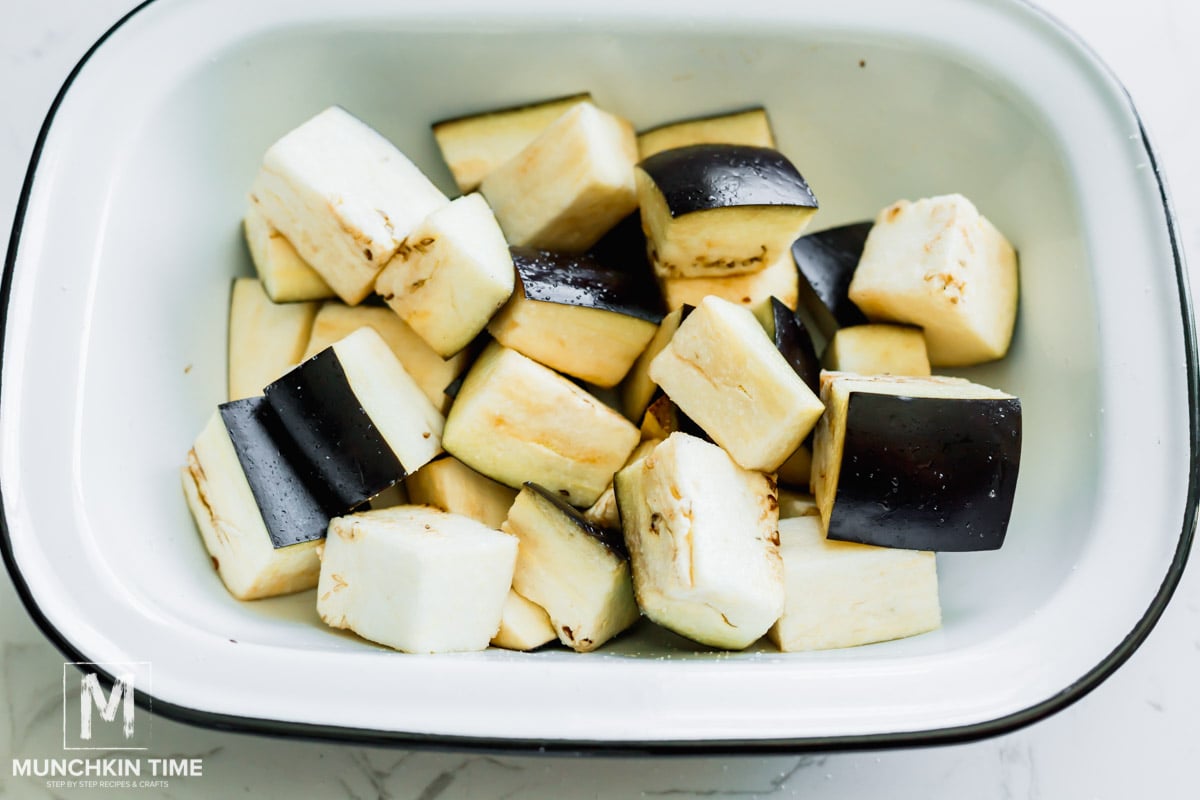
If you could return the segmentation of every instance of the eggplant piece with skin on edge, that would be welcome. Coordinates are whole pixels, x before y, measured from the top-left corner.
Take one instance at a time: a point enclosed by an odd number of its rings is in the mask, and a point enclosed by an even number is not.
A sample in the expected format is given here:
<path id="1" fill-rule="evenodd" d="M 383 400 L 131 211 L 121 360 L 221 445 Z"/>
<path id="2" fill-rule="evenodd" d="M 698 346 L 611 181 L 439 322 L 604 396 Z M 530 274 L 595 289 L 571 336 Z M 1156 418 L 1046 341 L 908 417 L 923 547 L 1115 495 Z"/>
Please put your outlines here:
<path id="1" fill-rule="evenodd" d="M 822 392 L 828 411 L 816 428 L 812 487 L 829 539 L 914 550 L 967 551 L 998 549 L 1002 545 L 1010 518 L 1019 468 L 1021 444 L 1021 400 L 1008 394 L 961 379 L 858 375 L 826 372 L 822 378 Z"/>
<path id="2" fill-rule="evenodd" d="M 413 380 L 377 332 L 370 328 L 361 328 L 295 368 L 265 389 L 266 398 L 305 468 L 347 510 L 353 509 L 417 470 L 440 452 L 444 419 Z"/>
<path id="3" fill-rule="evenodd" d="M 281 433 L 261 396 L 224 403 L 213 415 L 188 454 L 188 465 L 181 473 L 185 496 L 204 543 L 221 578 L 232 595 L 241 600 L 259 599 L 309 589 L 316 585 L 319 568 L 316 546 L 321 542 L 331 517 L 338 512 L 328 498 L 315 494 L 280 447 Z"/>
<path id="4" fill-rule="evenodd" d="M 786 253 L 819 207 L 815 196 L 795 166 L 775 149 L 739 145 L 703 144 L 663 151 L 639 163 L 637 170 L 638 203 L 654 269 L 660 278 L 721 277 L 761 271 Z"/>
<path id="5" fill-rule="evenodd" d="M 574 95 L 463 116 L 434 123 L 432 131 L 442 155 L 461 193 L 466 194 L 475 190 L 486 176 L 518 154 L 564 113 L 580 103 L 592 101 L 589 93 Z"/>
<path id="6" fill-rule="evenodd" d="M 848 290 L 874 222 L 861 222 L 837 227 L 805 235 L 796 240 L 792 246 L 792 254 L 799 276 L 800 304 L 812 318 L 825 341 L 830 341 L 839 328 L 868 323 L 867 317 L 849 297 Z"/>
<path id="7" fill-rule="evenodd" d="M 628 555 L 620 532 L 602 529 L 590 523 L 556 493 L 528 482 L 522 489 L 501 530 L 515 535 L 520 542 L 513 582 L 513 589 L 546 610 L 562 643 L 580 652 L 594 650 L 639 620 L 639 611 L 633 593 Z"/>
<path id="8" fill-rule="evenodd" d="M 507 305 L 488 323 L 488 331 L 496 341 L 556 370 L 607 389 L 618 384 L 653 337 L 662 316 L 652 284 L 626 273 L 604 267 L 590 256 L 575 256 L 515 247 L 511 251 L 517 275 L 517 287 Z"/>
<path id="9" fill-rule="evenodd" d="M 732 144 L 774 148 L 776 144 L 766 110 L 760 106 L 739 111 L 729 112 L 682 120 L 657 126 L 638 134 L 639 158 L 643 160 L 662 151 L 699 144 Z"/>

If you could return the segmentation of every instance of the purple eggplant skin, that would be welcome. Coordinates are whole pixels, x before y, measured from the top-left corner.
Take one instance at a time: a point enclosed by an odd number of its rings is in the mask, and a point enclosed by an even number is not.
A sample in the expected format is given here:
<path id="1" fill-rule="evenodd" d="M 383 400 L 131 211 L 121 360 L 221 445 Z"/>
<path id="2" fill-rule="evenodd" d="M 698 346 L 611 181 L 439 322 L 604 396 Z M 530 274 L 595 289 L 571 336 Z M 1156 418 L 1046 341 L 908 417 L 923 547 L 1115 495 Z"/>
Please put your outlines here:
<path id="1" fill-rule="evenodd" d="M 587 253 L 605 266 L 619 271 L 646 276 L 649 280 L 653 278 L 653 269 L 647 254 L 647 242 L 641 222 L 640 211 L 635 211 L 611 228 Z"/>
<path id="2" fill-rule="evenodd" d="M 606 266 L 590 254 L 570 255 L 523 247 L 511 247 L 510 251 L 524 295 L 530 300 L 609 311 L 659 324 L 665 313 L 662 298 L 648 273 L 644 276 Z"/>
<path id="3" fill-rule="evenodd" d="M 347 512 L 406 477 L 406 471 L 352 390 L 335 351 L 330 346 L 264 389 L 266 398 L 308 474 L 310 481 L 327 488 L 334 501 Z"/>
<path id="4" fill-rule="evenodd" d="M 818 208 L 818 202 L 807 182 L 793 164 L 778 149 L 730 144 L 699 144 L 663 151 L 643 160 L 639 165 L 650 177 L 663 195 L 670 215 L 676 217 L 695 212 L 727 207 L 780 206 Z"/>
<path id="5" fill-rule="evenodd" d="M 621 530 L 609 530 L 595 525 L 582 516 L 579 510 L 570 505 L 563 497 L 538 484 L 531 482 L 525 482 L 523 486 L 541 496 L 562 513 L 583 533 L 597 540 L 608 550 L 622 559 L 628 560 L 629 556 Z"/>
<path id="6" fill-rule="evenodd" d="M 324 538 L 330 519 L 347 510 L 337 506 L 319 486 L 309 485 L 297 465 L 294 453 L 287 452 L 289 442 L 264 397 L 253 397 L 221 404 L 219 411 L 272 543 L 276 549 L 300 543 Z"/>
<path id="7" fill-rule="evenodd" d="M 800 237 L 793 245 L 792 253 L 799 272 L 801 303 L 812 316 L 825 339 L 830 340 L 837 329 L 867 323 L 868 319 L 848 297 L 849 286 L 861 257 L 866 240 L 874 223 L 868 221 L 837 227 Z"/>
<path id="8" fill-rule="evenodd" d="M 853 391 L 849 398 L 842 463 L 828 528 L 828 539 L 905 549 L 943 551 L 997 550 L 1003 544 L 1011 513 L 1020 460 L 1022 428 L 1021 405 L 1018 398 L 996 399 L 915 398 Z"/>
<path id="9" fill-rule="evenodd" d="M 820 378 L 821 366 L 810 333 L 798 315 L 777 298 L 771 297 L 773 324 L 773 341 L 778 350 L 815 395 L 820 395 Z"/>

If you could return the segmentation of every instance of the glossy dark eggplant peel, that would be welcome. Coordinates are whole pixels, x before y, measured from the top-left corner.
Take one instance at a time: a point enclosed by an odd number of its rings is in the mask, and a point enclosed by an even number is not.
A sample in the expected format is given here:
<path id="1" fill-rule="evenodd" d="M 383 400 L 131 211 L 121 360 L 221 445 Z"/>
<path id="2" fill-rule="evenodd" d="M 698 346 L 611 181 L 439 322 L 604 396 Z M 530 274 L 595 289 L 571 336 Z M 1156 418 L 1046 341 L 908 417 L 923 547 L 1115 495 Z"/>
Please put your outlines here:
<path id="1" fill-rule="evenodd" d="M 829 229 L 801 237 L 792 244 L 792 251 L 799 273 L 800 302 L 813 319 L 824 338 L 828 341 L 839 328 L 868 323 L 867 316 L 848 298 L 848 289 L 862 254 L 867 236 L 873 226 L 873 222 L 862 222 Z"/>

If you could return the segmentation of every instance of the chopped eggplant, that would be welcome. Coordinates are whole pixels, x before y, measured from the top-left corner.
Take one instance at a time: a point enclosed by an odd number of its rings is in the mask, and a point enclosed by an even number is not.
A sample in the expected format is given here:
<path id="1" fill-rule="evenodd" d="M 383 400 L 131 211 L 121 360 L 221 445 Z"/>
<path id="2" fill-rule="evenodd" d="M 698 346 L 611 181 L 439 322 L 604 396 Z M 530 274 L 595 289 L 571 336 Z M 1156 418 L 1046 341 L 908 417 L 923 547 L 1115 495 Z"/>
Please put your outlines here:
<path id="1" fill-rule="evenodd" d="M 819 394 L 820 386 L 819 382 L 821 367 L 812 338 L 804 324 L 796 313 L 776 297 L 771 297 L 768 301 L 755 309 L 755 314 L 780 353 L 815 394 Z"/>
<path id="2" fill-rule="evenodd" d="M 665 349 L 651 363 L 649 375 L 675 403 L 744 468 L 774 472 L 801 444 L 825 408 L 779 351 L 749 310 L 715 297 L 708 297 L 683 321 Z"/>
<path id="3" fill-rule="evenodd" d="M 760 106 L 740 111 L 689 119 L 666 124 L 644 131 L 638 135 L 639 158 L 643 160 L 662 151 L 699 144 L 730 144 L 774 148 L 775 142 L 766 110 Z"/>
<path id="4" fill-rule="evenodd" d="M 799 277 L 791 255 L 785 254 L 759 272 L 725 277 L 701 278 L 659 278 L 659 284 L 666 307 L 671 310 L 687 305 L 697 306 L 706 296 L 714 295 L 734 303 L 750 307 L 756 306 L 773 296 L 778 298 L 789 308 L 797 308 Z"/>
<path id="5" fill-rule="evenodd" d="M 302 259 L 288 240 L 265 219 L 255 200 L 249 204 L 244 220 L 243 229 L 249 252 L 264 290 L 274 303 L 318 300 L 334 297 L 335 293 L 318 273 Z"/>
<path id="6" fill-rule="evenodd" d="M 777 480 L 783 485 L 804 488 L 809 488 L 811 481 L 812 457 L 811 441 L 813 437 L 811 436 L 793 452 L 776 471 Z"/>
<path id="7" fill-rule="evenodd" d="M 412 654 L 484 650 L 498 631 L 517 556 L 517 539 L 469 518 L 422 506 L 407 506 L 359 513 L 332 520 L 322 556 L 316 606 L 321 619 L 331 627 L 348 629 L 369 640 Z"/>
<path id="8" fill-rule="evenodd" d="M 474 471 L 452 456 L 445 456 L 434 460 L 407 477 L 405 482 L 412 503 L 428 505 L 475 519 L 490 527 L 498 529 L 505 519 L 517 494 L 516 490 L 498 483 Z"/>
<path id="9" fill-rule="evenodd" d="M 779 152 L 769 148 L 720 144 L 703 144 L 663 151 L 637 165 L 638 202 L 653 267 L 660 278 L 722 277 L 758 272 L 782 258 L 817 210 L 817 200 L 799 171 Z"/>
<path id="10" fill-rule="evenodd" d="M 873 223 L 865 222 L 841 226 L 806 235 L 796 240 L 792 247 L 792 255 L 799 274 L 800 303 L 812 318 L 825 341 L 831 340 L 838 328 L 864 324 L 868 319 L 848 297 L 848 290 Z"/>
<path id="11" fill-rule="evenodd" d="M 447 451 L 478 472 L 516 489 L 529 479 L 559 493 L 575 506 L 586 507 L 595 502 L 639 441 L 638 431 L 631 423 L 572 382 L 514 350 L 492 342 L 469 371 L 447 418 L 444 441 Z"/>
<path id="12" fill-rule="evenodd" d="M 935 555 L 930 552 L 896 549 L 826 540 L 817 517 L 806 516 L 780 521 L 779 533 L 786 585 L 786 604 L 782 615 L 769 632 L 769 638 L 784 652 L 842 648 L 907 637 L 937 629 L 941 623 Z"/>
<path id="13" fill-rule="evenodd" d="M 510 244 L 578 254 L 590 248 L 610 229 L 638 207 L 632 168 L 636 161 L 636 143 L 632 127 L 627 122 L 586 102 L 577 104 L 551 124 L 521 152 L 486 177 L 480 186 Z"/>
<path id="14" fill-rule="evenodd" d="M 812 486 L 829 538 L 903 549 L 946 551 L 995 550 L 1002 545 L 1009 522 L 1017 479 L 1021 445 L 1021 405 L 1017 397 L 958 378 L 868 377 L 827 371 L 822 377 L 822 397 L 829 410 L 816 429 Z"/>
<path id="15" fill-rule="evenodd" d="M 590 94 L 583 93 L 531 104 L 489 111 L 437 122 L 432 127 L 435 139 L 460 191 L 465 194 L 475 190 L 486 176 L 518 154 L 544 131 L 549 125 L 575 106 L 591 100 Z"/>
<path id="16" fill-rule="evenodd" d="M 923 332 L 915 327 L 883 324 L 868 324 L 839 329 L 835 334 L 824 355 L 825 366 L 828 370 L 871 375 L 887 374 L 926 377 L 932 375 Z"/>
<path id="17" fill-rule="evenodd" d="M 214 567 L 231 594 L 244 601 L 310 589 L 316 585 L 319 567 L 316 546 L 323 538 L 333 509 L 328 499 L 313 493 L 280 448 L 277 426 L 261 396 L 225 403 L 216 411 L 188 454 L 188 464 L 181 475 L 186 498 Z"/>
<path id="18" fill-rule="evenodd" d="M 346 511 L 355 508 L 425 464 L 441 451 L 443 418 L 406 371 L 379 334 L 373 328 L 361 328 L 306 361 L 265 389 L 266 397 L 301 460 L 316 481 L 327 488 Z"/>
<path id="19" fill-rule="evenodd" d="M 513 586 L 516 591 L 546 610 L 561 642 L 581 653 L 594 650 L 636 622 L 639 615 L 632 588 L 628 558 L 620 532 L 605 530 L 591 524 L 556 493 L 528 482 L 520 492 L 502 529 L 515 535 L 520 542 Z"/>
<path id="20" fill-rule="evenodd" d="M 504 603 L 499 630 L 490 642 L 493 646 L 519 651 L 530 651 L 558 638 L 556 631 L 545 609 L 511 589 Z"/>
<path id="21" fill-rule="evenodd" d="M 378 272 L 389 261 L 411 229 L 429 214 L 449 201 L 391 142 L 340 107 L 328 108 L 275 142 L 267 151 L 251 192 L 251 197 L 269 223 L 286 237 L 303 260 L 313 267 L 347 304 L 356 305 L 371 292 Z"/>
<path id="22" fill-rule="evenodd" d="M 648 372 L 650 363 L 668 343 L 682 320 L 692 310 L 692 306 L 684 306 L 664 316 L 652 338 L 632 366 L 621 385 L 621 407 L 627 418 L 635 422 L 642 418 L 652 401 L 658 387 L 650 378 Z"/>
<path id="23" fill-rule="evenodd" d="M 784 608 L 784 588 L 777 533 L 778 509 L 774 483 L 767 475 L 739 467 L 721 448 L 685 434 L 675 433 L 649 455 L 618 473 L 615 486 L 625 538 L 630 553 L 636 598 L 644 614 L 657 624 L 696 641 L 716 647 L 743 649 L 759 639 L 778 618 Z"/>
<path id="24" fill-rule="evenodd" d="M 661 314 L 653 284 L 622 272 L 607 268 L 588 255 L 570 255 L 513 247 L 512 258 L 518 276 L 517 288 L 505 307 L 488 325 L 488 331 L 498 342 L 556 370 L 605 388 L 617 385 L 654 336 Z"/>
<path id="25" fill-rule="evenodd" d="M 647 254 L 647 245 L 644 232 L 642 228 L 639 212 L 635 210 L 607 232 L 587 253 L 606 267 L 637 276 L 651 276 L 653 272 Z"/>
<path id="26" fill-rule="evenodd" d="M 860 262 L 849 288 L 849 297 L 872 321 L 908 323 L 923 329 L 932 366 L 966 366 L 1002 358 L 1008 350 L 1015 322 L 1018 290 L 1017 255 L 1008 241 L 965 197 L 956 194 L 923 199 L 916 202 L 898 201 L 881 212 L 867 239 Z"/>
<path id="27" fill-rule="evenodd" d="M 452 356 L 466 348 L 510 297 L 514 287 L 513 261 L 504 237 L 486 201 L 479 194 L 470 194 L 436 210 L 414 228 L 401 244 L 376 281 L 376 290 L 396 313 L 442 357 Z"/>
<path id="28" fill-rule="evenodd" d="M 320 308 L 313 323 L 311 336 L 305 349 L 304 360 L 310 358 L 351 333 L 363 327 L 373 328 L 384 340 L 407 372 L 434 406 L 442 413 L 448 410 L 451 398 L 446 390 L 466 368 L 472 355 L 469 351 L 463 351 L 447 359 L 441 357 L 397 315 L 388 308 L 369 306 L 347 306 L 338 302 L 328 302 Z"/>
<path id="29" fill-rule="evenodd" d="M 264 387 L 290 369 L 301 359 L 318 311 L 318 303 L 312 302 L 277 304 L 271 301 L 259 281 L 252 278 L 239 278 L 234 281 L 229 314 L 228 359 L 228 388 L 230 401 L 261 395 Z"/>

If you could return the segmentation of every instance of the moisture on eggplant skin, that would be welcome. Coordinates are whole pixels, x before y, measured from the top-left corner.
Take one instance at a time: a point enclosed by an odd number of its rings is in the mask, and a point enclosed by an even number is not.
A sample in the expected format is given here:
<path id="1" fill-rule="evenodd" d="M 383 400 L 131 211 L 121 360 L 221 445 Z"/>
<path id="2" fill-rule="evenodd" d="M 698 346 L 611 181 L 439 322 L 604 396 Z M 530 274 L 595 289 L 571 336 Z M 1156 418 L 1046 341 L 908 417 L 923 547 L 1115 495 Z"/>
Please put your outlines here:
<path id="1" fill-rule="evenodd" d="M 606 266 L 597 258 L 587 255 L 571 255 L 523 247 L 510 247 L 513 262 L 527 298 L 537 301 L 609 311 L 657 324 L 662 320 L 664 313 L 659 296 L 652 281 L 634 272 L 625 272 Z"/>
<path id="2" fill-rule="evenodd" d="M 838 328 L 864 324 L 869 320 L 849 298 L 848 289 L 862 254 L 867 237 L 874 223 L 868 221 L 841 226 L 806 235 L 796 240 L 791 250 L 800 276 L 800 299 L 803 306 L 811 315 L 824 338 L 830 340 Z"/>
<path id="3" fill-rule="evenodd" d="M 660 278 L 724 276 L 759 272 L 785 253 L 817 210 L 817 199 L 796 167 L 778 151 L 768 148 L 723 144 L 703 144 L 663 151 L 639 163 L 637 170 L 638 197 L 651 260 Z"/>
<path id="4" fill-rule="evenodd" d="M 218 409 L 274 547 L 279 548 L 324 537 L 330 519 L 337 514 L 336 504 L 310 487 L 296 468 L 294 455 L 280 449 L 288 439 L 263 396 L 221 404 Z"/>
<path id="5" fill-rule="evenodd" d="M 1021 406 L 1018 398 L 961 380 L 884 377 L 870 378 L 826 372 L 824 396 L 832 410 L 817 430 L 813 486 L 830 539 L 915 550 L 970 551 L 998 549 L 1003 543 L 1011 513 L 1021 452 Z"/>
<path id="6" fill-rule="evenodd" d="M 819 394 L 821 365 L 811 336 L 806 327 L 797 314 L 776 297 L 771 297 L 767 304 L 755 311 L 757 315 L 771 337 L 776 347 L 787 361 L 815 394 Z"/>

